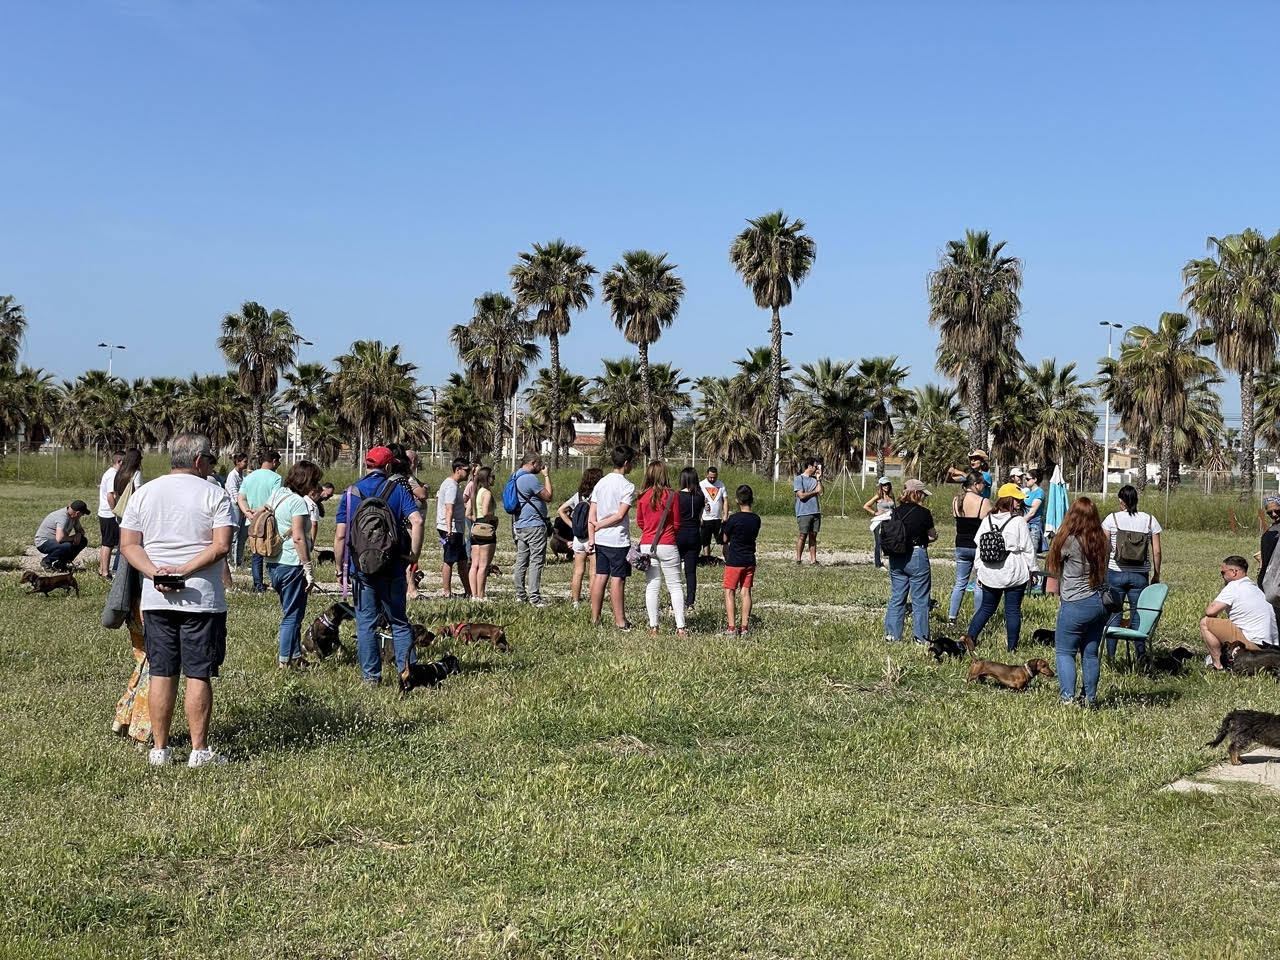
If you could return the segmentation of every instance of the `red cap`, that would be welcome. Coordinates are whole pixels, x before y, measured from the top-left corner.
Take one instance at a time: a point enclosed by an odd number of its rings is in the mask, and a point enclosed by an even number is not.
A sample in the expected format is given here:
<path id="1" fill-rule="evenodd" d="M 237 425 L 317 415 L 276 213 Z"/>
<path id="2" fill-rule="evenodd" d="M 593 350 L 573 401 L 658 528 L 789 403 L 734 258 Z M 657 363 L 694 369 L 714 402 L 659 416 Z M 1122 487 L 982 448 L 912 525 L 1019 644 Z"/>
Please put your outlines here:
<path id="1" fill-rule="evenodd" d="M 390 449 L 384 446 L 376 446 L 369 450 L 365 458 L 365 466 L 371 468 L 382 469 L 389 465 L 393 459 L 393 455 Z"/>

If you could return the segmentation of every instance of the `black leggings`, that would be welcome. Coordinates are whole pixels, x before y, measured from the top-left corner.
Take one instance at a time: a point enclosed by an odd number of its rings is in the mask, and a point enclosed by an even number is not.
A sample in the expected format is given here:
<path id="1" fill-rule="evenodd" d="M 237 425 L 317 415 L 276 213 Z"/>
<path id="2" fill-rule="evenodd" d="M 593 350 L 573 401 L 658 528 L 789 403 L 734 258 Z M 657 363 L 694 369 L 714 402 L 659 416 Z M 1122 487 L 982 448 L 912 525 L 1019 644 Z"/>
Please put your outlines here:
<path id="1" fill-rule="evenodd" d="M 677 545 L 684 569 L 685 583 L 685 604 L 690 607 L 694 605 L 697 586 L 697 569 L 698 559 L 701 548 L 701 538 L 695 535 L 691 540 L 680 536 L 677 541 Z"/>

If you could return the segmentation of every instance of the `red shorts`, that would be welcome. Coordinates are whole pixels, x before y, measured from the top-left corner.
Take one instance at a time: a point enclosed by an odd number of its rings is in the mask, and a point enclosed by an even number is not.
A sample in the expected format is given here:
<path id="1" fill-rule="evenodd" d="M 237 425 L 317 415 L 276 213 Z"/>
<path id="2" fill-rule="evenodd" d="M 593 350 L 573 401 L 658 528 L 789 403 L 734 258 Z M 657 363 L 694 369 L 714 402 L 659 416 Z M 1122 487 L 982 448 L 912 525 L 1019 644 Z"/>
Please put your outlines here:
<path id="1" fill-rule="evenodd" d="M 755 565 L 745 567 L 725 566 L 723 585 L 726 590 L 735 590 L 739 588 L 750 589 L 753 585 Z"/>

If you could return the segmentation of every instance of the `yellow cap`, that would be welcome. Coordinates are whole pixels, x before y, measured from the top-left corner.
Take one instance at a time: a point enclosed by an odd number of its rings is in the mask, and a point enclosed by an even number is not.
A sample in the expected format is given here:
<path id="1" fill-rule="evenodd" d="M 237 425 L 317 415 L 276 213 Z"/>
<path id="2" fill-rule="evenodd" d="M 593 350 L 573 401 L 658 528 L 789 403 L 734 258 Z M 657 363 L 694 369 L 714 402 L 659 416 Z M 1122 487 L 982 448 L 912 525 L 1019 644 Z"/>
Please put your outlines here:
<path id="1" fill-rule="evenodd" d="M 1026 500 L 1026 495 L 1019 486 L 1013 483 L 1005 483 L 999 489 L 997 493 L 997 500 L 1007 497 L 1012 497 L 1019 500 Z"/>

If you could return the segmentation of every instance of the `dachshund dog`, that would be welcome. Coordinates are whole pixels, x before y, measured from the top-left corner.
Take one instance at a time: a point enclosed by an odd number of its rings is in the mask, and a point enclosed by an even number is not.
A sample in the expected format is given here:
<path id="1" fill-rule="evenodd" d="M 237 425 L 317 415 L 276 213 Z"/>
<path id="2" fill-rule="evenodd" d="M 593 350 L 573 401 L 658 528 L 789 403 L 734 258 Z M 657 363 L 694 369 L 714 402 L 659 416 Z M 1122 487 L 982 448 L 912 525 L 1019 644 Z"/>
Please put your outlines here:
<path id="1" fill-rule="evenodd" d="M 1044 645 L 1051 647 L 1055 645 L 1056 635 L 1056 630 L 1043 628 L 1033 630 L 1031 637 L 1031 642 Z"/>
<path id="2" fill-rule="evenodd" d="M 418 650 L 426 650 L 437 636 L 422 624 L 416 623 L 410 623 L 410 627 L 413 633 L 413 649 Z M 396 661 L 392 632 L 383 625 L 379 627 L 379 636 L 381 640 L 381 653 L 384 664 L 394 665 Z"/>
<path id="3" fill-rule="evenodd" d="M 403 696 L 418 687 L 436 687 L 449 676 L 460 672 L 460 663 L 454 655 L 448 655 L 439 661 L 428 663 L 416 663 L 407 665 L 406 669 L 399 674 L 399 691 Z"/>
<path id="4" fill-rule="evenodd" d="M 990 677 L 1009 689 L 1020 691 L 1026 689 L 1037 674 L 1050 678 L 1055 676 L 1047 661 L 1041 658 L 1027 661 L 1025 665 L 1009 665 L 991 661 L 975 660 L 971 666 L 967 678 L 967 682 L 980 682 Z"/>
<path id="5" fill-rule="evenodd" d="M 1231 764 L 1241 765 L 1240 753 L 1254 743 L 1273 748 L 1280 748 L 1280 715 L 1260 711 L 1237 709 L 1228 713 L 1224 718 L 1215 739 L 1206 744 L 1207 747 L 1216 747 L 1228 740 L 1228 752 Z"/>
<path id="6" fill-rule="evenodd" d="M 1280 680 L 1280 650 L 1268 649 L 1257 651 L 1248 649 L 1243 643 L 1231 642 L 1225 646 L 1222 659 L 1227 670 L 1243 675 L 1255 675 L 1262 672 L 1269 672 L 1275 679 Z"/>
<path id="7" fill-rule="evenodd" d="M 1168 673 L 1180 673 L 1196 655 L 1193 651 L 1183 645 L 1168 651 L 1148 651 L 1142 662 L 1143 667 L 1148 674 L 1161 672 Z"/>
<path id="8" fill-rule="evenodd" d="M 42 593 L 47 599 L 51 591 L 61 589 L 65 591 L 64 596 L 69 596 L 74 589 L 76 597 L 80 596 L 77 582 L 71 572 L 44 575 L 38 574 L 33 571 L 25 571 L 20 578 L 20 584 L 31 584 L 28 594 Z"/>
<path id="9" fill-rule="evenodd" d="M 973 652 L 972 639 L 965 637 L 961 641 L 957 641 L 945 636 L 939 636 L 930 640 L 927 649 L 927 653 L 934 657 L 935 661 L 940 663 L 944 657 L 962 657 Z M 968 640 L 967 645 L 963 640 Z"/>
<path id="10" fill-rule="evenodd" d="M 302 639 L 302 647 L 309 653 L 319 658 L 323 658 L 342 648 L 340 633 L 340 627 L 343 621 L 355 619 L 355 610 L 348 604 L 339 602 L 333 604 L 318 616 Z"/>
<path id="11" fill-rule="evenodd" d="M 464 622 L 454 626 L 447 625 L 441 629 L 441 636 L 454 638 L 463 643 L 469 644 L 478 641 L 488 641 L 498 650 L 505 652 L 509 651 L 510 646 L 505 633 L 505 626 L 486 623 L 472 623 Z"/>
<path id="12" fill-rule="evenodd" d="M 315 563 L 318 565 L 328 563 L 336 563 L 335 556 L 333 549 L 329 548 L 317 548 L 315 555 Z"/>

